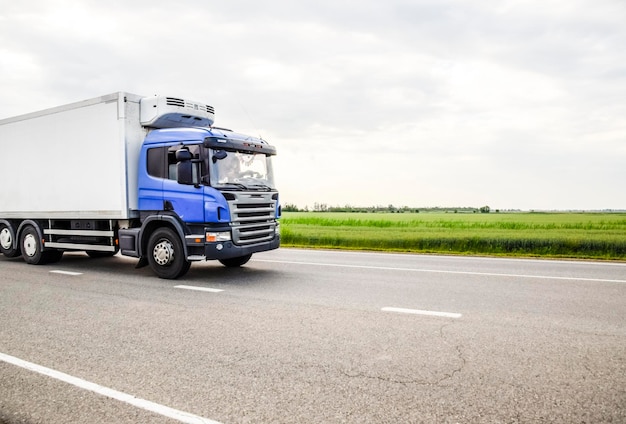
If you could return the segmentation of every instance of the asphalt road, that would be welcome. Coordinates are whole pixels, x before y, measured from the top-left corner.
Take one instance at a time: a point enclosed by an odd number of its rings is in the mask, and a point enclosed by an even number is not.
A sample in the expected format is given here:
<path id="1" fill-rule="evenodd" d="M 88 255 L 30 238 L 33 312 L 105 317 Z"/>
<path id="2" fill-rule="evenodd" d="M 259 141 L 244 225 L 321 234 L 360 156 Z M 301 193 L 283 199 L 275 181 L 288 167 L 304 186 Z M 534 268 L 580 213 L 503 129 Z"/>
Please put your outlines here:
<path id="1" fill-rule="evenodd" d="M 626 422 L 626 263 L 502 259 L 281 249 L 257 255 L 242 269 L 227 269 L 215 262 L 195 263 L 185 278 L 174 282 L 155 278 L 149 269 L 134 269 L 135 261 L 127 258 L 91 259 L 81 254 L 67 254 L 59 264 L 29 267 L 20 259 L 0 259 L 0 423 L 164 423 L 189 422 L 254 423 L 405 423 L 443 423 Z"/>

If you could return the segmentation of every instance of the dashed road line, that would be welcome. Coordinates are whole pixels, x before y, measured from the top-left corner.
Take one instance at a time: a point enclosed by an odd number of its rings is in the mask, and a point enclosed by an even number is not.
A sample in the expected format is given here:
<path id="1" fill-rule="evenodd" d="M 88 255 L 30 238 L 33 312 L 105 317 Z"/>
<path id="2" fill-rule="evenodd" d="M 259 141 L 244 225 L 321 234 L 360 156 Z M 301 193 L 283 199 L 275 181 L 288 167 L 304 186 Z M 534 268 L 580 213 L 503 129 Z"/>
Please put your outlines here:
<path id="1" fill-rule="evenodd" d="M 72 276 L 76 276 L 83 275 L 83 273 L 79 272 L 75 272 L 59 270 L 51 270 L 50 273 L 60 274 L 65 275 Z"/>
<path id="2" fill-rule="evenodd" d="M 209 288 L 196 286 L 182 285 L 176 285 L 175 288 L 190 290 L 207 292 L 216 293 L 222 292 L 225 290 L 219 289 Z"/>
<path id="3" fill-rule="evenodd" d="M 432 311 L 413 309 L 402 308 L 392 307 L 383 307 L 381 310 L 384 312 L 390 312 L 399 313 L 420 315 L 433 316 L 440 317 L 453 318 L 457 319 L 462 317 L 462 314 L 449 312 Z"/>

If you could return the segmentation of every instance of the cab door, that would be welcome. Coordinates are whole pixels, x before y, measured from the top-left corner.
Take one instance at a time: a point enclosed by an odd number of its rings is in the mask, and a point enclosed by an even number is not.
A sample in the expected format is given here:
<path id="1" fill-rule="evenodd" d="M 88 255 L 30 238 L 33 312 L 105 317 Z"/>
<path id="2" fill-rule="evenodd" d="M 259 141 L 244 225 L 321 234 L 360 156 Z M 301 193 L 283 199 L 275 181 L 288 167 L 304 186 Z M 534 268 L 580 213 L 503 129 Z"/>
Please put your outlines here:
<path id="1" fill-rule="evenodd" d="M 174 211 L 184 222 L 193 223 L 201 223 L 205 222 L 204 211 L 204 192 L 205 186 L 199 183 L 199 178 L 201 174 L 201 165 L 199 161 L 199 156 L 200 146 L 194 145 L 183 146 L 179 145 L 168 147 L 167 158 L 167 177 L 163 183 L 163 203 L 165 209 Z M 199 184 L 182 184 L 178 182 L 178 177 L 179 161 L 176 156 L 176 152 L 180 150 L 188 150 L 191 158 L 190 164 L 193 170 L 193 179 Z"/>

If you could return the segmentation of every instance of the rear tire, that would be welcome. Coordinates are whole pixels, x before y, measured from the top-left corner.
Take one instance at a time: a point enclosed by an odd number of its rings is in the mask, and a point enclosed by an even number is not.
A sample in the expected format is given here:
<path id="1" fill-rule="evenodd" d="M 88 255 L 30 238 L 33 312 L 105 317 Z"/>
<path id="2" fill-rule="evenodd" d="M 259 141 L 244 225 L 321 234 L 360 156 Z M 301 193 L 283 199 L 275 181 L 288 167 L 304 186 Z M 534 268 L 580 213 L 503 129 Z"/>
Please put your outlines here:
<path id="1" fill-rule="evenodd" d="M 164 279 L 176 279 L 186 274 L 190 267 L 191 263 L 186 260 L 182 243 L 177 233 L 169 228 L 166 227 L 158 229 L 150 236 L 146 253 L 150 266 L 157 276 Z"/>
<path id="2" fill-rule="evenodd" d="M 20 255 L 20 251 L 19 244 L 15 243 L 14 245 L 15 237 L 15 231 L 10 225 L 4 224 L 0 224 L 0 252 L 7 257 L 11 258 L 16 257 Z"/>
<path id="3" fill-rule="evenodd" d="M 239 257 L 225 259 L 221 259 L 218 261 L 224 265 L 224 266 L 229 267 L 239 267 L 243 265 L 249 261 L 252 255 L 253 254 L 250 254 Z"/>
<path id="4" fill-rule="evenodd" d="M 26 263 L 36 265 L 45 263 L 45 256 L 42 251 L 42 244 L 39 239 L 39 235 L 35 227 L 31 225 L 27 225 L 21 233 L 20 244 L 22 256 Z"/>
<path id="5" fill-rule="evenodd" d="M 64 251 L 55 249 L 47 250 L 43 250 L 43 246 L 36 228 L 32 225 L 27 225 L 21 233 L 20 244 L 22 256 L 26 263 L 34 265 L 41 265 L 51 263 L 59 262 L 63 255 Z"/>

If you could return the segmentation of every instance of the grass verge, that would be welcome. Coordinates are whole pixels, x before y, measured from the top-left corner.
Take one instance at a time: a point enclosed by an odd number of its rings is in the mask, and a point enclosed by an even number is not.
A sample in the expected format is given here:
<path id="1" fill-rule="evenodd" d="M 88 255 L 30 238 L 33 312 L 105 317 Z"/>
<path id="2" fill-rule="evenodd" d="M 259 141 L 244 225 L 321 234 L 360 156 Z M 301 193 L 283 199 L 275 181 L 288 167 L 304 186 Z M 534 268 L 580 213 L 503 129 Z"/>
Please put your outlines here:
<path id="1" fill-rule="evenodd" d="M 296 212 L 283 213 L 281 221 L 282 246 L 405 252 L 439 253 L 587 259 L 626 260 L 626 214 L 616 213 L 501 213 L 479 214 L 426 213 L 414 214 Z"/>

